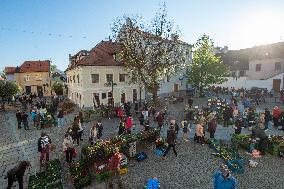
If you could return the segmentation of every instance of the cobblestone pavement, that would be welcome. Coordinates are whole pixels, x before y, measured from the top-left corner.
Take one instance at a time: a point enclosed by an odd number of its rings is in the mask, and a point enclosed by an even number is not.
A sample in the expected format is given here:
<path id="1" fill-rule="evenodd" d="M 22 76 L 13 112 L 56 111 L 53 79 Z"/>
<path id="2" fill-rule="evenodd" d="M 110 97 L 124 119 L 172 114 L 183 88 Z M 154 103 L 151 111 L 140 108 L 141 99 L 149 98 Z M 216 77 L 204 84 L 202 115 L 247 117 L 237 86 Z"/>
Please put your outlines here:
<path id="1" fill-rule="evenodd" d="M 179 155 L 176 159 L 171 150 L 166 160 L 161 160 L 161 158 L 153 154 L 153 150 L 149 147 L 146 151 L 148 152 L 149 158 L 140 163 L 131 160 L 129 166 L 129 173 L 122 177 L 126 188 L 142 188 L 148 178 L 156 176 L 160 179 L 162 188 L 173 188 L 178 189 L 180 188 L 199 189 L 213 188 L 212 175 L 220 165 L 222 159 L 211 156 L 212 150 L 206 145 L 202 146 L 193 142 L 194 131 L 190 133 L 191 142 L 182 142 L 179 135 L 180 144 L 176 147 Z M 17 126 L 14 111 L 7 111 L 6 113 L 0 112 L 0 130 L 1 134 L 0 139 L 0 188 L 5 188 L 8 182 L 4 178 L 6 172 L 17 164 L 20 160 L 29 160 L 32 164 L 31 168 L 25 179 L 25 187 L 26 189 L 28 175 L 39 171 L 39 155 L 37 151 L 37 141 L 42 131 L 31 127 L 30 131 L 17 130 Z M 245 189 L 262 188 L 279 189 L 284 187 L 284 181 L 282 177 L 284 173 L 284 162 L 277 157 L 267 155 L 256 160 L 259 162 L 259 167 L 252 169 L 246 167 L 244 174 L 236 175 L 240 187 Z M 53 142 L 57 146 L 56 150 L 51 153 L 51 159 L 58 158 L 63 159 L 62 148 L 63 137 L 66 130 L 74 116 L 73 114 L 66 117 L 66 125 L 60 128 L 56 128 L 44 129 L 50 136 Z M 114 136 L 117 132 L 118 120 L 114 120 L 102 119 L 104 127 L 103 138 Z M 230 140 L 230 135 L 234 132 L 231 127 L 225 128 L 219 125 L 215 136 L 217 139 Z M 183 118 L 182 110 L 186 104 L 180 103 L 169 107 L 169 117 Z M 67 166 L 63 166 L 64 172 L 63 179 L 65 188 L 73 188 L 70 182 L 70 177 Z M 83 143 L 79 145 L 81 146 L 88 142 L 88 132 L 93 122 L 85 124 L 86 130 Z M 206 102 L 203 98 L 195 100 L 194 105 L 202 105 Z M 273 128 L 270 127 L 268 134 L 284 134 Z M 271 108 L 276 104 L 270 103 L 271 104 L 260 105 L 258 109 L 263 109 L 266 107 Z M 88 188 L 105 188 L 105 184 L 98 184 Z M 137 132 L 143 128 L 136 126 L 132 132 Z M 161 134 L 164 138 L 166 134 L 166 127 Z M 248 130 L 244 129 L 243 133 L 250 133 Z M 248 159 L 249 157 L 242 152 L 243 156 Z"/>

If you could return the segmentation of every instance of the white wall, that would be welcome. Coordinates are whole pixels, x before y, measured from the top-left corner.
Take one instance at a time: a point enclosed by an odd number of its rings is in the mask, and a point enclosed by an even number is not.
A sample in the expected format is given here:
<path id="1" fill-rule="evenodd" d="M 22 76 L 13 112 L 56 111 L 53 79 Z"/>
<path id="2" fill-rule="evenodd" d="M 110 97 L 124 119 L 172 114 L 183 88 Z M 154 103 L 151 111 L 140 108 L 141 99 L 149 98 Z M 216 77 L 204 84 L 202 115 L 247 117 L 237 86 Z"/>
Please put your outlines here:
<path id="1" fill-rule="evenodd" d="M 269 79 L 265 80 L 250 80 L 246 77 L 242 77 L 237 80 L 236 80 L 231 77 L 227 78 L 228 80 L 228 81 L 222 84 L 214 84 L 214 86 L 229 87 L 239 88 L 244 87 L 242 88 L 250 89 L 253 87 L 266 88 L 269 90 L 271 90 L 273 87 L 273 79 L 281 79 L 280 89 L 283 85 L 283 79 L 284 73 L 282 73 L 280 74 L 275 76 Z"/>

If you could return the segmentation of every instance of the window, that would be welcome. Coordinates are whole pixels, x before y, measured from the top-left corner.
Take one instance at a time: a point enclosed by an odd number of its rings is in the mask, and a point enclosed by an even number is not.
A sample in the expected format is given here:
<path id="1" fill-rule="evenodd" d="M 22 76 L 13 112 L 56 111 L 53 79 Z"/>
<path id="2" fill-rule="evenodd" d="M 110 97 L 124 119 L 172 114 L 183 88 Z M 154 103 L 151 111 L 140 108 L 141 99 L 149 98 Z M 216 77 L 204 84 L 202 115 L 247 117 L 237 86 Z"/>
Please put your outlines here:
<path id="1" fill-rule="evenodd" d="M 179 88 L 179 85 L 178 84 L 174 84 L 174 92 L 178 92 Z"/>
<path id="2" fill-rule="evenodd" d="M 106 99 L 106 93 L 102 93 L 102 99 Z"/>
<path id="3" fill-rule="evenodd" d="M 277 71 L 281 70 L 281 62 L 276 62 L 275 65 L 275 71 Z"/>
<path id="4" fill-rule="evenodd" d="M 256 72 L 261 71 L 261 64 L 256 64 Z"/>
<path id="5" fill-rule="evenodd" d="M 26 75 L 25 77 L 25 81 L 30 81 L 30 75 Z"/>
<path id="6" fill-rule="evenodd" d="M 77 78 L 78 83 L 80 83 L 80 78 L 78 73 Z"/>
<path id="7" fill-rule="evenodd" d="M 75 75 L 73 75 L 73 81 L 75 84 Z"/>
<path id="8" fill-rule="evenodd" d="M 126 74 L 119 74 L 119 82 L 125 82 L 126 80 Z"/>
<path id="9" fill-rule="evenodd" d="M 108 84 L 110 82 L 113 81 L 113 74 L 106 74 L 106 80 Z"/>
<path id="10" fill-rule="evenodd" d="M 99 74 L 91 74 L 92 83 L 99 83 Z"/>

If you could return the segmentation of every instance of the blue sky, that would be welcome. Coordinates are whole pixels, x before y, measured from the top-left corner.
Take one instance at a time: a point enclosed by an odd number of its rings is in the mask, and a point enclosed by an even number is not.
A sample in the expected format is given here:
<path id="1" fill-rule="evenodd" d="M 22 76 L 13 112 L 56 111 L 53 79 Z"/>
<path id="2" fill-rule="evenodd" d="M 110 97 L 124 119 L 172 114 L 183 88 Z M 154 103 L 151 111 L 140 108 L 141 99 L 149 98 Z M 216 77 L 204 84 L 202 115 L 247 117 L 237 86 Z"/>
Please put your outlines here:
<path id="1" fill-rule="evenodd" d="M 158 0 L 0 0 L 0 68 L 19 65 L 26 60 L 43 60 L 50 59 L 62 70 L 66 69 L 68 62 L 68 54 L 74 54 L 82 49 L 90 49 L 102 40 L 106 40 L 111 33 L 110 26 L 114 19 L 123 15 L 140 14 L 147 20 L 150 20 L 154 15 L 162 1 Z M 169 16 L 182 31 L 182 39 L 189 43 L 194 43 L 199 36 L 205 33 L 212 37 L 216 45 L 221 46 L 227 45 L 231 49 L 247 48 L 252 46 L 282 41 L 284 41 L 284 0 L 269 0 L 265 1 L 259 0 L 165 0 Z"/>

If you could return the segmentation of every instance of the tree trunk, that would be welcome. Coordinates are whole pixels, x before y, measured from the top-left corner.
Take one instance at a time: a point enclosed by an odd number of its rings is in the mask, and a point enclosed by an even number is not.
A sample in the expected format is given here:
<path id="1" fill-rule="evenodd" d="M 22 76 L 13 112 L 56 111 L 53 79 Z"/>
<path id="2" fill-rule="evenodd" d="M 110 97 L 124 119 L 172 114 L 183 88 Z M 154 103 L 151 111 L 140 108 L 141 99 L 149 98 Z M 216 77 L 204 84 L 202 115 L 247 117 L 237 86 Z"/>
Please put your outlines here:
<path id="1" fill-rule="evenodd" d="M 154 105 L 155 107 L 158 103 L 158 88 L 159 84 L 157 83 L 155 83 L 152 89 L 152 96 Z"/>

